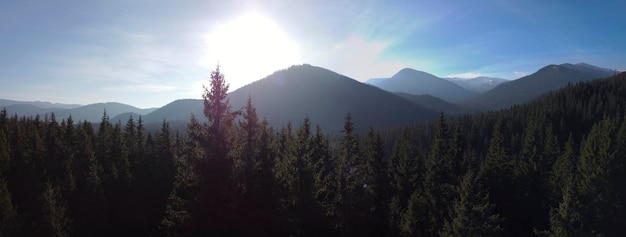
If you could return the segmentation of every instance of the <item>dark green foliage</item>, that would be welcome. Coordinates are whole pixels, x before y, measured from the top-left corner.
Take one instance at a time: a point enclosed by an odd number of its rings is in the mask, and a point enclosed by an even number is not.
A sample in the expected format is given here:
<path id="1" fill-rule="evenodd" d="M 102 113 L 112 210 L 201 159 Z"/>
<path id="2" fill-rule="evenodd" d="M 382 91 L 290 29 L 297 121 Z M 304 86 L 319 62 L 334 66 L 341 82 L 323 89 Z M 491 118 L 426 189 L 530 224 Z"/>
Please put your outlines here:
<path id="1" fill-rule="evenodd" d="M 4 177 L 0 177 L 0 236 L 3 237 L 7 236 L 11 236 L 14 228 L 15 228 L 16 222 L 17 213 L 12 201 L 12 196 L 7 187 L 6 181 Z"/>
<path id="2" fill-rule="evenodd" d="M 577 84 L 546 96 L 540 101 L 497 112 L 450 117 L 397 129 L 358 133 L 352 115 L 345 117 L 342 133 L 325 133 L 306 116 L 298 128 L 289 123 L 275 131 L 266 120 L 259 121 L 252 99 L 239 111 L 230 108 L 222 75 L 217 71 L 212 74 L 212 88 L 206 90 L 206 120 L 190 119 L 186 132 L 173 132 L 165 120 L 159 129 L 146 132 L 142 118 L 112 124 L 105 112 L 97 126 L 85 121 L 74 122 L 71 118 L 58 122 L 53 114 L 42 117 L 7 117 L 4 111 L 0 112 L 0 236 L 372 236 L 527 236 L 535 234 L 553 236 L 618 236 L 624 233 L 626 206 L 626 122 L 624 118 L 626 95 L 626 73 L 610 79 Z"/>
<path id="3" fill-rule="evenodd" d="M 71 235 L 70 222 L 67 204 L 65 200 L 62 196 L 59 189 L 48 183 L 45 185 L 44 192 L 42 196 L 43 207 L 42 213 L 42 217 L 43 233 L 49 233 L 55 237 L 62 237 Z"/>
<path id="4" fill-rule="evenodd" d="M 614 221 L 618 221 L 614 217 L 622 214 L 617 212 L 620 205 L 625 200 L 619 200 L 616 191 L 617 182 L 621 183 L 623 180 L 614 180 L 613 177 L 619 167 L 611 154 L 615 147 L 615 126 L 613 120 L 605 119 L 595 125 L 583 143 L 580 156 L 577 167 L 577 185 L 582 205 L 582 217 L 583 227 L 587 232 L 596 233 L 617 234 L 606 232 Z"/>
<path id="5" fill-rule="evenodd" d="M 495 205 L 491 204 L 489 200 L 489 192 L 479 183 L 479 179 L 472 170 L 464 175 L 456 191 L 458 194 L 454 201 L 449 213 L 450 219 L 444 223 L 443 228 L 439 233 L 440 236 L 500 236 L 502 229 L 500 225 L 502 219 L 495 211 Z"/>
<path id="6" fill-rule="evenodd" d="M 567 86 L 569 83 L 573 83 L 608 77 L 613 75 L 614 71 L 593 69 L 584 64 L 562 64 L 560 65 L 549 65 L 528 76 L 502 84 L 487 92 L 474 97 L 463 102 L 464 105 L 468 106 L 472 105 L 480 108 L 499 109 L 506 108 L 513 105 L 525 103 L 534 99 L 547 92 Z"/>

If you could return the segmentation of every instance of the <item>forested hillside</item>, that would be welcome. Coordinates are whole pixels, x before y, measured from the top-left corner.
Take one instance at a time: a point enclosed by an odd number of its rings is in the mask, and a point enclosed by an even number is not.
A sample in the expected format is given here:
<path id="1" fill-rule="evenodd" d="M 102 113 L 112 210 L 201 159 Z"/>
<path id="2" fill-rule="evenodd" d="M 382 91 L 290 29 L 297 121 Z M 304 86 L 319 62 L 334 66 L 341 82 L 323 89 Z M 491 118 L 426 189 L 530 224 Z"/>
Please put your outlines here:
<path id="1" fill-rule="evenodd" d="M 516 104 L 520 104 L 529 102 L 548 92 L 560 89 L 572 83 L 604 78 L 615 75 L 618 71 L 593 66 L 584 63 L 572 64 L 567 63 L 558 65 L 549 65 L 542 68 L 533 74 L 511 81 L 500 84 L 491 90 L 461 102 L 461 105 L 489 110 L 504 109 Z"/>
<path id="2" fill-rule="evenodd" d="M 204 114 L 189 121 L 185 135 L 171 130 L 165 120 L 159 132 L 146 132 L 142 121 L 131 118 L 125 123 L 111 123 L 106 113 L 95 130 L 90 123 L 65 119 L 57 121 L 54 116 L 34 117 L 9 116 L 4 109 L 0 114 L 0 236 L 386 236 L 620 236 L 626 229 L 626 120 L 626 73 L 607 79 L 579 83 L 549 94 L 533 103 L 495 112 L 446 118 L 443 113 L 438 120 L 397 129 L 356 133 L 354 119 L 347 113 L 341 134 L 328 135 L 307 118 L 274 129 L 257 117 L 252 96 L 242 110 L 230 107 L 227 94 L 227 85 L 218 67 L 204 93 Z"/>

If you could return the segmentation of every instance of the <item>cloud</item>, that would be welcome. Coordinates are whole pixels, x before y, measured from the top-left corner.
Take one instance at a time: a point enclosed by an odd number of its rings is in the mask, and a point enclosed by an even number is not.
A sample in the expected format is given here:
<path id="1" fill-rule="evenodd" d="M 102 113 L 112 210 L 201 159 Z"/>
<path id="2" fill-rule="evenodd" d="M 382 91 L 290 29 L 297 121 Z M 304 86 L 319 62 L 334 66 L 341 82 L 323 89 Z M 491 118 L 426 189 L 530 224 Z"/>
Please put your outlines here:
<path id="1" fill-rule="evenodd" d="M 175 99 L 184 98 L 199 98 L 201 93 L 200 89 L 194 88 L 190 85 L 198 85 L 200 81 L 208 81 L 208 76 L 210 69 L 197 64 L 196 60 L 201 56 L 192 46 L 184 47 L 175 46 L 182 45 L 181 41 L 198 39 L 188 39 L 197 35 L 191 34 L 182 36 L 174 41 L 165 38 L 158 32 L 135 30 L 129 28 L 103 27 L 74 32 L 77 36 L 89 39 L 80 44 L 75 44 L 67 48 L 63 54 L 52 54 L 46 56 L 49 63 L 46 69 L 46 74 L 50 75 L 49 80 L 40 83 L 56 87 L 46 92 L 59 91 L 65 91 L 69 88 L 73 88 L 75 100 L 87 101 L 106 100 L 113 100 L 141 107 L 152 107 L 170 102 Z"/>
<path id="2" fill-rule="evenodd" d="M 448 78 L 460 78 L 469 79 L 479 77 L 482 75 L 480 73 L 466 72 L 468 73 L 453 74 L 445 76 Z"/>
<path id="3" fill-rule="evenodd" d="M 360 81 L 364 81 L 371 78 L 380 77 L 390 77 L 402 68 L 406 67 L 405 63 L 391 59 L 384 58 L 384 54 L 390 43 L 377 41 L 373 42 L 368 41 L 359 36 L 352 35 L 344 41 L 333 46 L 335 47 L 312 51 L 304 55 L 313 55 L 305 58 L 305 62 L 309 62 L 313 64 L 333 70 Z"/>
<path id="4" fill-rule="evenodd" d="M 526 76 L 530 74 L 530 72 L 520 71 L 514 71 L 514 75 L 518 78 Z"/>

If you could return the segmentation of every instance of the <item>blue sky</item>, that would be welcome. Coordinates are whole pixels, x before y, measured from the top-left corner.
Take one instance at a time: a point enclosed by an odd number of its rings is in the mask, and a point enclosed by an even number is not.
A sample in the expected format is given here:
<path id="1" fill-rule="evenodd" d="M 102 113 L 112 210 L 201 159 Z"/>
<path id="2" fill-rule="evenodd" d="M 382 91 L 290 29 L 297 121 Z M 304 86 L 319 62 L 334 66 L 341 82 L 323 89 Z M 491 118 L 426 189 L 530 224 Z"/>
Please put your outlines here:
<path id="1" fill-rule="evenodd" d="M 176 99 L 187 98 L 201 98 L 202 84 L 208 84 L 208 76 L 219 61 L 232 90 L 294 64 L 308 63 L 327 68 L 361 81 L 378 77 L 389 77 L 405 66 L 444 77 L 457 74 L 490 76 L 515 79 L 533 72 L 548 64 L 575 63 L 582 62 L 613 69 L 626 70 L 626 1 L 509 1 L 497 0 L 475 1 L 325 1 L 223 1 L 162 1 L 150 0 L 128 1 L 0 1 L 0 99 L 37 100 L 65 103 L 121 102 L 144 108 L 162 106 Z"/>

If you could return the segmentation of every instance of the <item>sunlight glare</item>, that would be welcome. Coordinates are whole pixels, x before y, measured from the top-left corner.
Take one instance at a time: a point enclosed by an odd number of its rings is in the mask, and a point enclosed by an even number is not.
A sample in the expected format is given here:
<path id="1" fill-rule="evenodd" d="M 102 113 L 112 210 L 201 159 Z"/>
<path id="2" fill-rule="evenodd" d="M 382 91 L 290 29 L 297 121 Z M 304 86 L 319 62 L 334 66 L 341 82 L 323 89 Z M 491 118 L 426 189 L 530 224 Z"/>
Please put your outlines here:
<path id="1" fill-rule="evenodd" d="M 249 13 L 238 18 L 219 27 L 207 37 L 207 48 L 206 57 L 202 64 L 212 69 L 219 62 L 221 69 L 230 85 L 230 91 L 265 77 L 278 70 L 300 63 L 297 45 L 286 36 L 278 26 L 267 18 L 257 13 Z"/>

